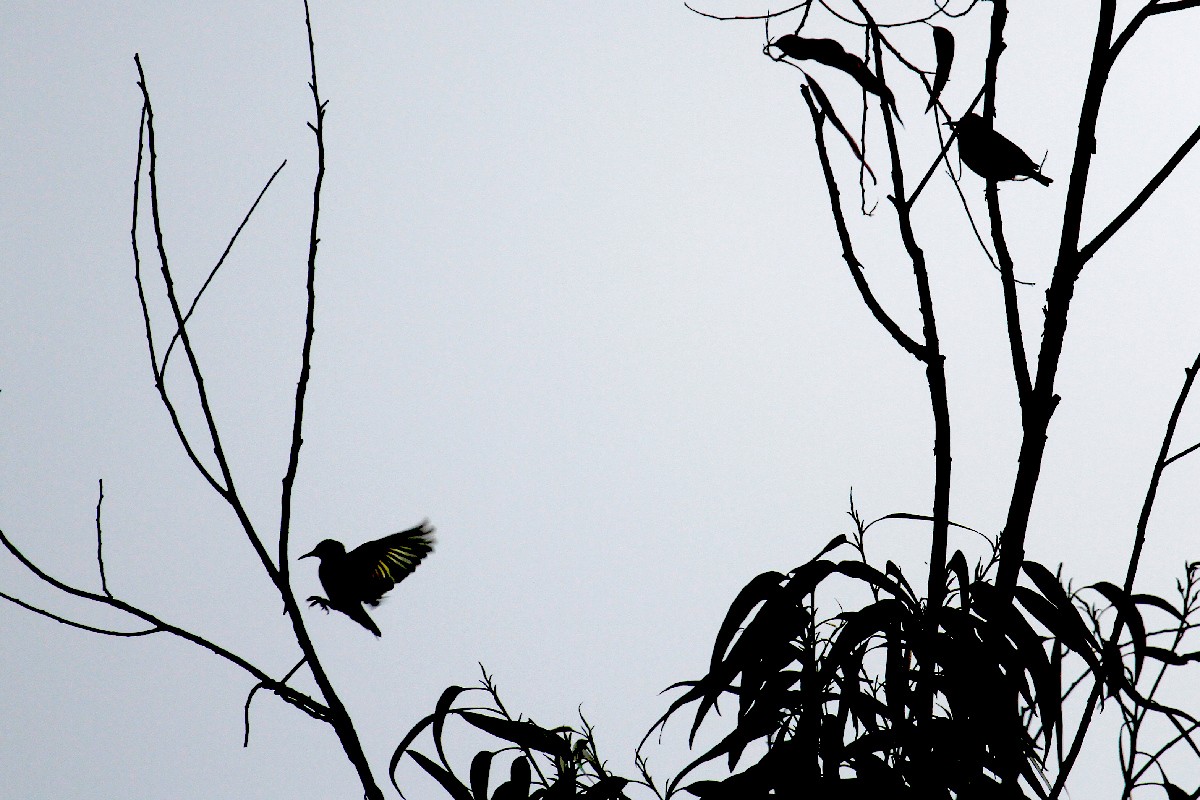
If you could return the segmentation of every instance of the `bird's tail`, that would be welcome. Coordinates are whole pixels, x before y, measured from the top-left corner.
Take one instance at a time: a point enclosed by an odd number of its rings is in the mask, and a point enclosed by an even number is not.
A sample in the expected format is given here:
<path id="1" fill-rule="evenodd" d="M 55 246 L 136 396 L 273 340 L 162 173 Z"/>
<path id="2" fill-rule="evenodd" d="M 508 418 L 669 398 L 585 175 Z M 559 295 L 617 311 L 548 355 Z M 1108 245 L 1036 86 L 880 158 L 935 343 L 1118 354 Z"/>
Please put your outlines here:
<path id="1" fill-rule="evenodd" d="M 377 637 L 381 637 L 381 631 L 373 621 L 361 605 L 355 603 L 347 609 L 343 609 L 348 616 L 371 632 Z"/>

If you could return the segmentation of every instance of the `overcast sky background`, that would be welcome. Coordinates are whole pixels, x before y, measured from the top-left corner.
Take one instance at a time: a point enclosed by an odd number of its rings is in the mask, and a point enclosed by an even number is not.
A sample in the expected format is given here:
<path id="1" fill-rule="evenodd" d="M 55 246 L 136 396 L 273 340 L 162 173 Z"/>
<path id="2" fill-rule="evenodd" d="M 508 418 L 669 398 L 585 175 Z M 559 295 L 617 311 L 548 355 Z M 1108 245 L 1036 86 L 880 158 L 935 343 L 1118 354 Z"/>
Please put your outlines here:
<path id="1" fill-rule="evenodd" d="M 307 617 L 327 668 L 353 713 L 381 782 L 394 744 L 450 683 L 473 684 L 480 660 L 495 674 L 510 708 L 548 725 L 570 723 L 581 703 L 615 769 L 629 773 L 631 748 L 669 702 L 656 694 L 671 682 L 702 675 L 714 633 L 733 595 L 759 571 L 795 567 L 847 526 L 849 490 L 866 516 L 929 511 L 932 432 L 922 371 L 868 316 L 839 256 L 796 71 L 763 58 L 761 26 L 701 20 L 676 2 L 316 3 L 313 8 L 320 87 L 329 103 L 316 340 L 292 538 L 296 555 L 328 536 L 354 545 L 430 518 L 440 534 L 436 553 L 373 614 L 385 635 L 378 642 L 341 615 Z M 0 527 L 52 575 L 94 589 L 96 480 L 104 478 L 107 577 L 113 592 L 282 674 L 298 659 L 287 622 L 234 518 L 189 466 L 152 387 L 130 257 L 129 218 L 140 103 L 132 54 L 140 51 L 155 104 L 165 235 L 182 295 L 193 294 L 269 174 L 288 159 L 191 326 L 241 492 L 261 531 L 275 530 L 303 323 L 304 260 L 314 159 L 301 3 L 7 3 L 0 14 Z M 330 730 L 267 695 L 255 699 L 250 749 L 240 747 L 247 675 L 165 634 L 124 641 L 71 630 L 7 604 L 0 606 L 0 784 L 9 797 L 358 797 L 355 778 Z M 1082 580 L 1120 579 L 1147 478 L 1176 392 L 1199 344 L 1193 160 L 1088 269 L 1078 288 L 1047 460 L 1028 552 Z M 998 280 L 972 238 L 948 178 L 938 174 L 917 213 L 949 361 L 955 444 L 954 520 L 993 533 L 1002 525 L 1020 434 Z M 1094 22 L 1093 0 L 1013 7 L 996 125 L 1044 163 L 1052 188 L 1022 182 L 1002 189 L 1019 277 L 1029 345 L 1036 347 Z M 1104 113 L 1087 223 L 1093 233 L 1133 195 L 1200 118 L 1195 40 L 1200 10 L 1149 23 L 1117 71 Z M 1165 592 L 1196 547 L 1200 459 L 1169 470 L 1139 586 Z M 855 220 L 869 277 L 890 310 L 916 335 L 915 292 L 884 197 L 874 218 Z M 988 9 L 955 24 L 960 59 L 944 100 L 962 111 L 979 88 Z M 91 624 L 137 625 L 60 597 L 2 558 L 0 589 Z M 932 121 L 912 80 L 896 88 L 915 163 L 932 159 Z M 878 528 L 878 549 L 919 570 L 929 538 L 918 524 Z M 1109 783 L 1116 745 L 1103 741 L 1075 796 Z M 815 69 L 827 92 L 852 102 L 857 94 L 843 76 Z M 932 67 L 927 27 L 897 36 Z M 318 592 L 315 562 L 293 569 L 298 596 Z M 678 747 L 649 754 L 664 779 L 682 764 Z M 968 174 L 963 187 L 982 220 L 982 181 Z M 1182 423 L 1180 444 L 1200 439 L 1200 411 Z M 855 40 L 815 18 L 813 31 Z M 854 168 L 832 141 L 847 182 Z M 755 4 L 713 4 L 750 14 Z"/>

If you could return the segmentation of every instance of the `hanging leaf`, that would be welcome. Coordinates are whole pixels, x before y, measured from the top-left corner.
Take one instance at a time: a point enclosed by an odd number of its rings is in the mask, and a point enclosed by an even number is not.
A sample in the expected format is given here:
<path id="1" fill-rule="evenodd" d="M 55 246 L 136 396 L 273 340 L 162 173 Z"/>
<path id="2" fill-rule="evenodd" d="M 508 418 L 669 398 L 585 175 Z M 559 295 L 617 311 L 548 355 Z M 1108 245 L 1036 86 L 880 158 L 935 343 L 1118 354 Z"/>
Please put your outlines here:
<path id="1" fill-rule="evenodd" d="M 865 91 L 876 95 L 885 101 L 892 110 L 899 117 L 893 94 L 882 79 L 871 71 L 862 59 L 845 51 L 840 43 L 831 39 L 807 39 L 791 33 L 780 37 L 771 44 L 779 49 L 785 56 L 798 60 L 813 60 L 843 72 L 856 80 Z"/>
<path id="2" fill-rule="evenodd" d="M 857 141 L 841 121 L 828 98 L 820 86 L 806 71 L 804 75 L 813 94 L 826 117 L 842 136 L 858 160 L 870 176 L 873 183 L 878 183 L 876 176 L 866 160 L 864 154 L 860 148 Z M 834 548 L 834 541 L 840 545 L 846 541 L 845 536 L 841 535 L 827 546 L 816 558 L 820 558 Z"/>
<path id="3" fill-rule="evenodd" d="M 936 69 L 929 102 L 926 109 L 926 113 L 934 107 L 948 81 L 955 50 L 955 41 L 951 32 L 945 28 L 934 26 L 932 30 L 936 57 Z"/>

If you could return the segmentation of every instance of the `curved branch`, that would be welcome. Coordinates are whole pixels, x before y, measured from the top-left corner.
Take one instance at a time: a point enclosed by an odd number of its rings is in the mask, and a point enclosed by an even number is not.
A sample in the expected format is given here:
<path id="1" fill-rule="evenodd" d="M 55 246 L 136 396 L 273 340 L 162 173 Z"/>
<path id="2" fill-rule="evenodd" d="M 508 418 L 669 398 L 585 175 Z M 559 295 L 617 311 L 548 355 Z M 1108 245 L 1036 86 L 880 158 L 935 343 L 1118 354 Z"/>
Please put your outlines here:
<path id="1" fill-rule="evenodd" d="M 108 595 L 95 593 L 72 586 L 48 574 L 22 553 L 0 529 L 0 543 L 28 570 L 40 580 L 64 593 L 114 608 L 148 623 L 154 629 L 143 633 L 127 634 L 94 628 L 62 618 L 5 595 L 4 597 L 30 610 L 74 627 L 110 635 L 142 635 L 154 632 L 169 633 L 189 641 L 239 667 L 253 676 L 282 699 L 306 712 L 315 719 L 326 720 L 329 712 L 328 708 L 305 694 L 274 680 L 267 673 L 237 654 L 190 631 L 168 623 L 141 608 Z"/>
<path id="2" fill-rule="evenodd" d="M 250 719 L 249 715 L 250 705 L 255 694 L 261 688 L 267 688 L 265 682 L 259 681 L 251 689 L 247 696 L 244 706 L 244 733 L 243 748 L 248 747 L 250 731 Z M 307 662 L 307 657 L 302 657 L 298 663 L 279 680 L 278 684 L 284 684 Z"/>
<path id="3" fill-rule="evenodd" d="M 816 143 L 836 228 L 842 246 L 843 256 L 861 296 L 871 313 L 881 325 L 904 350 L 922 362 L 926 359 L 925 349 L 906 333 L 887 313 L 874 295 L 864 275 L 862 266 L 855 254 L 852 241 L 841 206 L 840 194 L 830 161 L 823 130 L 825 115 L 818 110 L 806 85 L 802 90 L 814 122 Z"/>
<path id="4" fill-rule="evenodd" d="M 66 618 L 32 605 L 13 596 L 0 592 L 0 597 L 32 612 L 68 626 L 94 633 L 117 637 L 137 637 L 162 632 L 164 630 L 157 627 L 136 631 L 120 631 L 95 627 Z"/>
<path id="5" fill-rule="evenodd" d="M 196 394 L 220 471 L 223 485 L 217 483 L 191 450 L 166 392 L 163 369 L 156 369 L 156 384 L 190 458 L 213 487 L 232 509 L 271 580 L 278 586 L 280 582 L 279 571 L 257 534 L 238 496 L 231 471 L 222 445 L 218 428 L 208 397 L 203 374 L 186 328 L 185 322 L 175 290 L 166 249 L 158 204 L 157 173 L 157 152 L 155 142 L 154 118 L 150 95 L 139 55 L 134 56 L 139 78 L 138 84 L 143 96 L 143 114 L 146 146 L 149 153 L 148 177 L 150 182 L 150 207 L 160 268 L 167 296 L 176 325 L 178 334 L 188 360 L 196 390 Z M 139 178 L 140 174 L 142 140 L 139 136 Z M 143 307 L 149 331 L 149 317 L 143 297 Z M 139 265 L 139 295 L 141 290 Z M 137 211 L 135 192 L 135 220 Z"/>

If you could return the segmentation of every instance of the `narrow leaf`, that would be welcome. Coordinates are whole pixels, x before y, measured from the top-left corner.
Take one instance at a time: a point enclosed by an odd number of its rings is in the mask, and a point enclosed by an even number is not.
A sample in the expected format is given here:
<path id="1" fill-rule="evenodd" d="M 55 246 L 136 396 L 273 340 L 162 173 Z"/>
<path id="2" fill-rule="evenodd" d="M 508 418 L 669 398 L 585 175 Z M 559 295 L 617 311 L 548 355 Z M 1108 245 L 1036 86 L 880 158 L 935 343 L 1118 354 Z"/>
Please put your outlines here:
<path id="1" fill-rule="evenodd" d="M 487 792 L 490 773 L 491 763 L 494 753 L 490 751 L 480 751 L 472 760 L 470 768 L 470 776 L 471 792 L 476 800 L 487 800 L 488 796 Z"/>
<path id="2" fill-rule="evenodd" d="M 842 136 L 860 163 L 871 177 L 873 184 L 878 182 L 855 138 L 841 121 L 828 98 L 820 86 L 806 71 L 804 74 L 813 93 L 824 114 Z M 818 559 L 833 549 L 832 542 L 818 555 Z M 841 534 L 839 544 L 844 543 L 847 539 Z"/>
<path id="3" fill-rule="evenodd" d="M 570 757 L 570 748 L 566 741 L 554 732 L 543 728 L 530 721 L 514 721 L 467 711 L 460 711 L 462 718 L 479 729 L 524 748 L 536 750 L 565 758 Z"/>
<path id="4" fill-rule="evenodd" d="M 1143 619 L 1136 605 L 1125 591 L 1108 581 L 1101 581 L 1090 587 L 1104 596 L 1119 612 L 1120 618 L 1129 629 L 1134 651 L 1134 672 L 1135 680 L 1140 674 L 1144 661 L 1147 644 L 1147 635 Z"/>
<path id="5" fill-rule="evenodd" d="M 435 714 L 430 714 L 421 720 L 409 730 L 395 750 L 389 764 L 389 776 L 394 787 L 400 791 L 395 778 L 395 772 L 401 758 L 408 748 L 421 732 L 435 720 Z"/>
<path id="6" fill-rule="evenodd" d="M 410 755 L 423 769 L 441 785 L 454 800 L 474 800 L 469 790 L 450 772 L 435 762 L 416 751 L 412 751 Z"/>
<path id="7" fill-rule="evenodd" d="M 948 81 L 955 52 L 955 41 L 951 31 L 934 25 L 932 29 L 936 59 L 936 69 L 929 102 L 926 109 L 926 113 L 934 107 Z"/>
<path id="8" fill-rule="evenodd" d="M 954 575 L 958 584 L 960 595 L 960 606 L 965 611 L 970 610 L 970 595 L 968 575 L 968 569 L 965 557 L 961 550 L 956 550 L 954 554 L 949 560 L 947 566 Z"/>
<path id="9" fill-rule="evenodd" d="M 1132 597 L 1133 602 L 1140 605 L 1148 605 L 1153 606 L 1170 614 L 1176 618 L 1182 620 L 1185 616 L 1169 602 L 1163 598 L 1149 594 L 1134 594 Z"/>
<path id="10" fill-rule="evenodd" d="M 467 690 L 463 687 L 452 685 L 443 691 L 435 705 L 433 727 L 432 733 L 439 758 L 445 767 L 449 768 L 442 741 L 445 718 L 449 712 L 453 703 L 462 692 Z"/>

